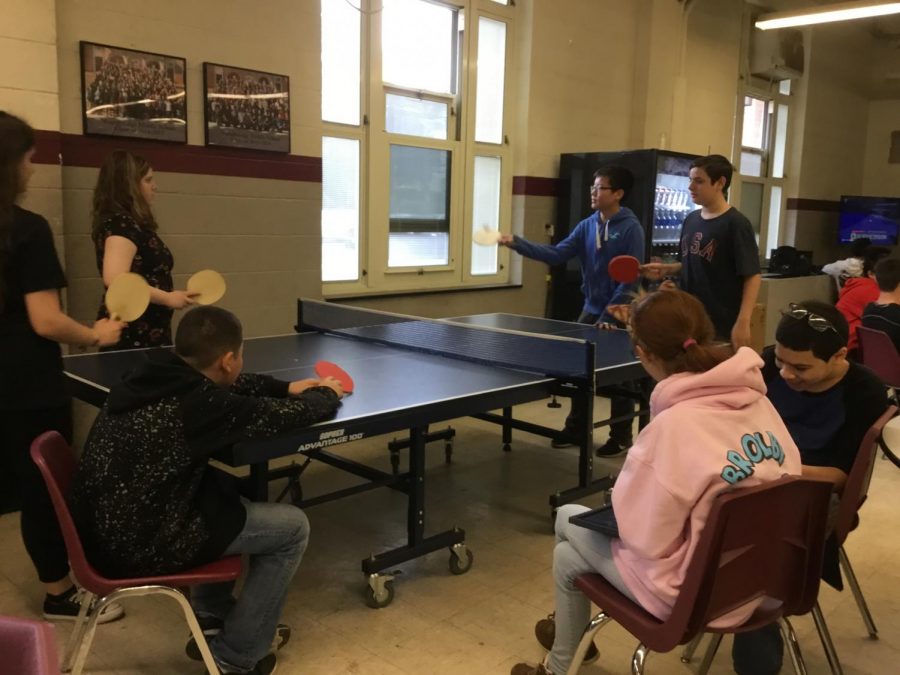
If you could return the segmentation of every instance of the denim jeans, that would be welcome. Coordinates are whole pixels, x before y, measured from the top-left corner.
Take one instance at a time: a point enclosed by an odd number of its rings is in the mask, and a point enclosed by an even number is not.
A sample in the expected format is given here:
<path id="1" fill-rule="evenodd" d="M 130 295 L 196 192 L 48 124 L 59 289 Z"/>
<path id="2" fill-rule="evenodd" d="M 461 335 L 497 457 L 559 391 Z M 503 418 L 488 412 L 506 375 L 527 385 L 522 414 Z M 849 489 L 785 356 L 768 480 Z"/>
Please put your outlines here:
<path id="1" fill-rule="evenodd" d="M 633 438 L 633 418 L 613 423 L 609 424 L 609 437 L 615 441 L 621 446 L 631 446 Z M 619 417 L 634 413 L 634 399 L 626 396 L 610 396 L 610 417 Z M 582 415 L 576 412 L 576 408 L 572 406 L 564 424 L 564 430 L 571 434 L 577 433 L 583 424 Z M 582 312 L 576 321 L 583 324 L 596 324 L 600 316 L 587 312 Z M 637 390 L 634 381 L 622 384 L 625 388 Z"/>
<path id="2" fill-rule="evenodd" d="M 571 662 L 578 644 L 590 619 L 590 602 L 584 594 L 574 586 L 575 579 L 583 573 L 599 573 L 618 590 L 631 600 L 635 598 L 625 585 L 612 559 L 610 538 L 598 532 L 569 523 L 570 517 L 590 509 L 579 505 L 570 504 L 559 507 L 555 528 L 557 541 L 554 551 L 553 573 L 556 590 L 555 640 L 546 665 L 555 674 L 562 674 L 566 672 Z"/>
<path id="3" fill-rule="evenodd" d="M 210 584 L 194 587 L 191 594 L 191 602 L 196 614 L 201 617 L 213 617 L 223 620 L 223 628 L 210 642 L 210 649 L 220 665 L 236 672 L 249 671 L 269 652 L 290 583 L 308 544 L 309 524 L 307 517 L 300 509 L 287 504 L 250 502 L 245 505 L 247 515 L 244 528 L 225 551 L 225 555 L 249 554 L 249 564 L 240 596 L 235 601 L 232 583 Z"/>

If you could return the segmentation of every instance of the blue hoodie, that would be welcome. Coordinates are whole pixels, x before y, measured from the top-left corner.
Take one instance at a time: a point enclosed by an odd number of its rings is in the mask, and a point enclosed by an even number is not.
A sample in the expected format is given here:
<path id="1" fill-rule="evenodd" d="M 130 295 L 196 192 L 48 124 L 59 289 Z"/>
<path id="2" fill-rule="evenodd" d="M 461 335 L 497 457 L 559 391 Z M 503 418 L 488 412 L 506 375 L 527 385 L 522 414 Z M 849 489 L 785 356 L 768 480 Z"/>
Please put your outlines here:
<path id="1" fill-rule="evenodd" d="M 644 229 L 634 214 L 628 207 L 623 207 L 606 223 L 599 222 L 599 210 L 580 222 L 566 239 L 555 245 L 537 244 L 516 236 L 510 247 L 523 256 L 544 262 L 552 266 L 560 265 L 576 256 L 581 260 L 582 289 L 585 299 L 583 311 L 600 316 L 598 321 L 614 323 L 615 319 L 605 311 L 608 304 L 628 304 L 631 300 L 629 293 L 636 292 L 638 284 L 622 284 L 610 279 L 607 270 L 609 261 L 616 256 L 629 255 L 645 262 Z M 598 229 L 600 234 L 600 245 L 598 249 Z"/>

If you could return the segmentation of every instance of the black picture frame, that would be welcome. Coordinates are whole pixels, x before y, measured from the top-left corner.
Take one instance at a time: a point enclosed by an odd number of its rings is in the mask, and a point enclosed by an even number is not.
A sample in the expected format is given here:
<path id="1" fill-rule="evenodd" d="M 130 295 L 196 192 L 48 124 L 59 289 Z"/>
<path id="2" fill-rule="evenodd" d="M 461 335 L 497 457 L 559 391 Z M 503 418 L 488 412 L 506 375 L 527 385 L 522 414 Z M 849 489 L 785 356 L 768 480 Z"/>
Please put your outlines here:
<path id="1" fill-rule="evenodd" d="M 187 143 L 186 59 L 179 57 L 80 40 L 79 46 L 81 69 L 81 100 L 83 131 L 85 135 L 125 137 L 177 143 Z"/>
<path id="2" fill-rule="evenodd" d="M 251 69 L 207 62 L 203 62 L 204 115 L 205 145 L 212 146 L 253 150 L 289 154 L 291 147 L 290 122 L 290 83 L 289 76 Z"/>

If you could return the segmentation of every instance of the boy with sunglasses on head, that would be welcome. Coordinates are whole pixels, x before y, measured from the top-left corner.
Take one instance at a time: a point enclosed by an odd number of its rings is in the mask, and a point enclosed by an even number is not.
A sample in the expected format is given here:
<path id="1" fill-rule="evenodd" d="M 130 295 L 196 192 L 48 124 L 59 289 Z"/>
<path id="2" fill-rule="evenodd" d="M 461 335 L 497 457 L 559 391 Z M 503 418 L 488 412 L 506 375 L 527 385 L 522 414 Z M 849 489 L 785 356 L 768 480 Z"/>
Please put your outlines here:
<path id="1" fill-rule="evenodd" d="M 836 507 L 865 433 L 887 408 L 886 389 L 876 375 L 861 365 L 847 360 L 848 322 L 837 308 L 825 302 L 806 301 L 791 304 L 782 317 L 776 330 L 776 344 L 763 352 L 763 373 L 768 397 L 784 421 L 800 451 L 803 476 L 833 481 Z M 777 623 L 757 631 L 735 635 L 733 652 L 734 670 L 740 675 L 773 675 L 780 671 L 783 647 Z M 836 549 L 832 541 L 827 547 L 822 579 L 839 590 L 842 588 Z"/>

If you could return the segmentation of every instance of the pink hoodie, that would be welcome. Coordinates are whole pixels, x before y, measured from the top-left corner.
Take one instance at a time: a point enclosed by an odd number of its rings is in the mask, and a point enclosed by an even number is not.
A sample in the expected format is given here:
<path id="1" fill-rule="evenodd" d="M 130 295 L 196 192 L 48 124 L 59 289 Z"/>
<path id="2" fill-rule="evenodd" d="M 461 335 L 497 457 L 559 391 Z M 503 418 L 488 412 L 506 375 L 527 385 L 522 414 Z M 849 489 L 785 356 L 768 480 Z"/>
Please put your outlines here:
<path id="1" fill-rule="evenodd" d="M 780 417 L 767 398 L 761 371 L 763 361 L 752 349 L 744 347 L 732 357 L 706 373 L 678 373 L 659 382 L 651 397 L 652 422 L 641 432 L 631 449 L 614 487 L 612 501 L 622 539 L 612 541 L 613 560 L 627 587 L 644 608 L 664 621 L 670 614 L 715 496 L 735 485 L 748 487 L 802 471 L 799 452 Z M 736 609 L 714 623 L 724 628 L 742 623 L 757 606 L 758 602 Z"/>

